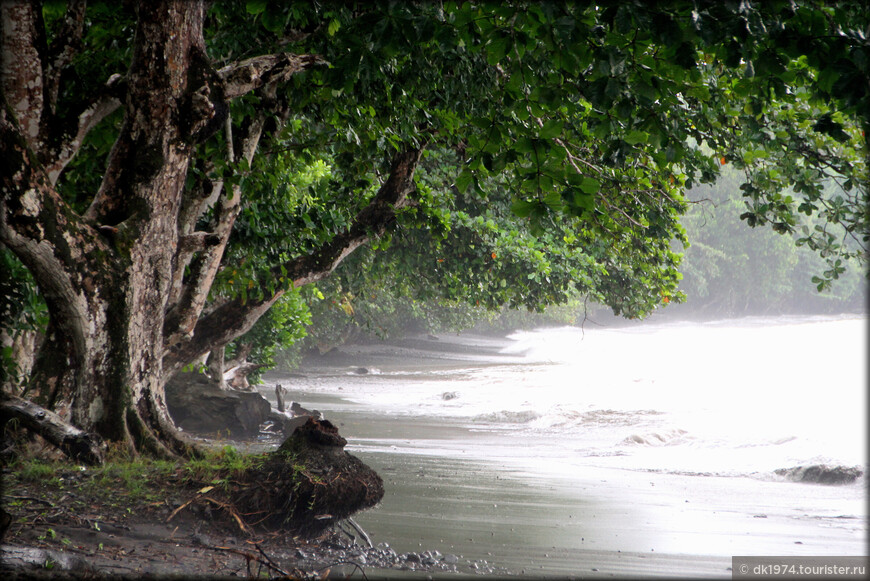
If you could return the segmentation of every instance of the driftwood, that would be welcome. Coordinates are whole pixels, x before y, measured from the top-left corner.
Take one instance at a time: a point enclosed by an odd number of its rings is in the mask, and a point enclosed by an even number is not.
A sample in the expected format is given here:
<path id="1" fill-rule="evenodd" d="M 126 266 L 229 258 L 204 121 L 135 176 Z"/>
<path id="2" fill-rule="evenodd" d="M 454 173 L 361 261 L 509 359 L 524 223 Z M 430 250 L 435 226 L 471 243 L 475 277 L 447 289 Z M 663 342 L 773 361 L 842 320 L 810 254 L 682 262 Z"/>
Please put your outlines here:
<path id="1" fill-rule="evenodd" d="M 277 402 L 277 407 L 276 405 L 278 411 L 283 413 L 285 410 L 285 406 L 284 397 L 285 390 L 281 384 L 276 384 L 275 390 Z"/>
<path id="2" fill-rule="evenodd" d="M 17 420 L 22 426 L 39 435 L 58 448 L 66 455 L 74 461 L 90 465 L 101 465 L 104 460 L 104 445 L 99 436 L 89 434 L 77 428 L 66 422 L 53 412 L 25 399 L 5 393 L 0 393 L 0 426 L 5 426 L 8 421 Z"/>
<path id="3" fill-rule="evenodd" d="M 252 389 L 247 378 L 249 374 L 259 369 L 267 367 L 267 365 L 248 362 L 243 362 L 231 367 L 227 365 L 224 375 L 224 380 L 229 388 L 237 390 L 248 390 Z"/>

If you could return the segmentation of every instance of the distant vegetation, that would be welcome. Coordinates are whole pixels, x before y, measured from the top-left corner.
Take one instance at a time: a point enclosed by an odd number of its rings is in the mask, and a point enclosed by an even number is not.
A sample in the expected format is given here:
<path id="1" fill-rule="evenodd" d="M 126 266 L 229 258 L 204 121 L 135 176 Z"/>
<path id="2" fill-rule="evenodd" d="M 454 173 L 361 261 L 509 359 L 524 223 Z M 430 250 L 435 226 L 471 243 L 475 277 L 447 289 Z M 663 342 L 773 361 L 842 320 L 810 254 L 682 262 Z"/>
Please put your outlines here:
<path id="1" fill-rule="evenodd" d="M 738 218 L 744 206 L 737 171 L 723 171 L 715 185 L 697 187 L 688 193 L 689 200 L 694 201 L 683 220 L 691 244 L 686 250 L 680 270 L 683 276 L 680 287 L 688 297 L 685 303 L 670 308 L 675 314 L 726 317 L 807 313 L 811 314 L 853 312 L 866 311 L 867 283 L 862 266 L 855 261 L 844 260 L 845 270 L 831 285 L 820 290 L 818 274 L 826 269 L 825 262 L 817 253 L 794 243 L 798 235 L 779 234 L 767 228 L 749 228 Z M 850 243 L 845 231 L 834 231 L 845 246 Z M 802 226 L 813 230 L 817 223 L 807 218 Z"/>

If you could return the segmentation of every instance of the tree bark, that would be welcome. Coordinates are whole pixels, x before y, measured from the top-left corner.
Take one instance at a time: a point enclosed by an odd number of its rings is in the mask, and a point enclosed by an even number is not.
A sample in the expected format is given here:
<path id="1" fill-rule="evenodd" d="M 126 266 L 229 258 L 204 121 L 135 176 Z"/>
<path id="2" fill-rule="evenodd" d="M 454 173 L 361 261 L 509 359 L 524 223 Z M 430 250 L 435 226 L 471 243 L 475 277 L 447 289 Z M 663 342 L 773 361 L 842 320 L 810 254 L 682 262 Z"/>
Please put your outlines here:
<path id="1" fill-rule="evenodd" d="M 202 1 L 170 0 L 139 4 L 134 54 L 127 76 L 124 123 L 108 161 L 102 186 L 85 217 L 76 215 L 58 196 L 43 168 L 36 164 L 29 125 L 22 125 L 4 111 L 0 112 L 1 152 L 5 160 L 0 201 L 0 240 L 14 251 L 33 272 L 49 306 L 53 334 L 45 342 L 33 379 L 43 384 L 33 389 L 48 395 L 49 401 L 70 400 L 70 418 L 77 427 L 125 444 L 131 449 L 167 456 L 191 451 L 189 442 L 177 432 L 166 410 L 162 369 L 162 322 L 177 236 L 176 225 L 177 212 L 191 153 L 190 132 L 196 130 L 198 108 L 178 112 L 178 104 L 190 102 L 189 95 L 202 87 L 189 69 L 203 51 L 202 23 L 204 16 Z M 36 45 L 35 35 L 11 44 L 4 34 L 4 48 L 20 49 L 22 58 L 29 57 L 28 47 Z M 41 80 L 37 65 L 17 68 L 14 90 L 27 73 Z M 50 350 L 59 346 L 68 357 L 67 365 L 57 362 Z M 4 19 L 16 17 L 4 4 Z M 11 94 L 4 75 L 4 96 Z"/>

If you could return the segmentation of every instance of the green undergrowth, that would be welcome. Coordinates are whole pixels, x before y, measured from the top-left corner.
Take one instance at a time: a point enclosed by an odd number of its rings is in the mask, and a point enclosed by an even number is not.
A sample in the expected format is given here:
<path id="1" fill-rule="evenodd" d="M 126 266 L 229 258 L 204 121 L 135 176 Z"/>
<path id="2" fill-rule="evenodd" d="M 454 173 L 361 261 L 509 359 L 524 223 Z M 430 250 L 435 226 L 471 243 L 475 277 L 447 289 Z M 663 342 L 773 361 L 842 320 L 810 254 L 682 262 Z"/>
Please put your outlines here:
<path id="1" fill-rule="evenodd" d="M 11 464 L 4 470 L 6 483 L 50 489 L 56 494 L 78 490 L 95 496 L 122 497 L 133 500 L 157 501 L 161 499 L 167 486 L 175 489 L 208 485 L 218 485 L 225 488 L 248 469 L 261 466 L 269 454 L 246 454 L 229 445 L 218 449 L 204 450 L 200 458 L 175 461 L 161 460 L 143 457 L 135 458 L 109 451 L 107 460 L 102 466 L 86 467 L 66 461 L 50 460 L 36 457 L 20 459 Z"/>
<path id="2" fill-rule="evenodd" d="M 216 450 L 210 450 L 200 458 L 188 460 L 182 467 L 187 481 L 217 485 L 228 487 L 232 480 L 240 476 L 247 470 L 261 466 L 269 455 L 265 453 L 255 454 L 243 454 L 231 446 L 225 446 Z"/>

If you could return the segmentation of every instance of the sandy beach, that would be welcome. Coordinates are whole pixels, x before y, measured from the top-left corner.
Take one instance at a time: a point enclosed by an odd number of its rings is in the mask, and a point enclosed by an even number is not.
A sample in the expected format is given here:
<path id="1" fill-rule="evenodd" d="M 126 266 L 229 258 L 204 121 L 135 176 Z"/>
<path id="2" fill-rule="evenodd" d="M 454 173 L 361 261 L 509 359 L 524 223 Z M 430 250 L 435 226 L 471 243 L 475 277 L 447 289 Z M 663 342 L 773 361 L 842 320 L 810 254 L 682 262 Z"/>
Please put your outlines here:
<path id="1" fill-rule="evenodd" d="M 289 397 L 324 413 L 349 441 L 348 449 L 378 471 L 385 480 L 386 496 L 380 505 L 355 517 L 375 543 L 386 543 L 398 553 L 432 551 L 456 560 L 458 572 L 474 574 L 581 577 L 687 577 L 730 578 L 732 555 L 819 556 L 866 555 L 866 496 L 858 483 L 842 486 L 796 483 L 773 479 L 680 474 L 588 467 L 579 472 L 576 466 L 542 453 L 538 458 L 536 440 L 511 438 L 458 421 L 380 413 L 341 395 L 341 382 L 359 376 L 363 367 L 383 373 L 402 367 L 428 372 L 473 361 L 480 366 L 511 362 L 517 354 L 502 354 L 503 340 L 480 338 L 460 346 L 440 343 L 437 352 L 419 350 L 423 343 L 379 344 L 349 348 L 331 356 L 307 361 L 298 376 L 268 375 L 264 395 L 277 381 L 290 389 Z M 369 578 L 391 572 L 367 571 Z M 368 377 L 374 391 L 378 377 Z"/>

